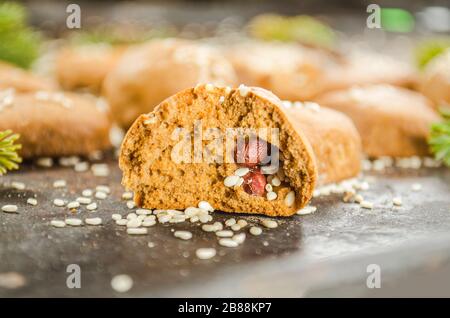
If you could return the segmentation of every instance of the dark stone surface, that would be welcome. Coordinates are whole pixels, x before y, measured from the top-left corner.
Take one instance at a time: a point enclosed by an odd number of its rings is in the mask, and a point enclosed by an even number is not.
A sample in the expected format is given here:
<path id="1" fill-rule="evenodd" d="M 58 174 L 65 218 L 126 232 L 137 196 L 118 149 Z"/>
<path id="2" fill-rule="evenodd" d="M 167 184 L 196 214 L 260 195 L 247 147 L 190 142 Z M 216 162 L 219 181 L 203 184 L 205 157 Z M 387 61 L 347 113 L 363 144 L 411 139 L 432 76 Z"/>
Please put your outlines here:
<path id="1" fill-rule="evenodd" d="M 1 178 L 0 204 L 18 204 L 18 214 L 0 212 L 0 273 L 17 272 L 26 278 L 25 286 L 14 289 L 0 288 L 0 297 L 96 296 L 285 296 L 398 295 L 414 289 L 396 289 L 406 274 L 414 282 L 418 276 L 414 273 L 430 267 L 448 273 L 448 257 L 450 249 L 450 205 L 449 186 L 450 174 L 447 169 L 393 170 L 383 174 L 372 174 L 374 180 L 370 190 L 361 192 L 365 198 L 375 203 L 374 210 L 363 210 L 356 204 L 343 203 L 339 194 L 314 199 L 312 204 L 318 207 L 317 213 L 310 215 L 279 219 L 279 228 L 267 230 L 259 237 L 248 235 L 244 244 L 236 248 L 226 248 L 218 245 L 215 235 L 201 231 L 200 225 L 188 223 L 156 225 L 145 236 L 130 236 L 110 219 L 112 213 L 126 214 L 130 211 L 121 199 L 120 172 L 114 162 L 110 161 L 111 173 L 109 177 L 94 177 L 91 172 L 76 173 L 70 168 L 55 167 L 48 169 L 25 166 L 21 172 L 11 173 Z M 52 201 L 56 198 L 76 199 L 84 188 L 93 188 L 101 184 L 109 185 L 113 193 L 105 200 L 96 200 L 99 205 L 98 212 L 89 212 L 83 207 L 76 215 L 82 218 L 93 215 L 103 217 L 104 225 L 59 228 L 49 226 L 50 219 L 62 219 L 70 213 L 68 209 L 53 206 Z M 366 287 L 366 266 L 371 263 L 381 264 L 384 275 L 383 286 L 389 286 L 374 293 Z M 110 285 L 111 277 L 118 274 L 128 274 L 134 279 L 134 286 L 127 294 L 114 293 Z M 78 264 L 81 268 L 81 289 L 70 289 L 65 285 L 68 274 L 66 269 L 69 264 Z M 211 260 L 200 260 L 195 257 L 195 250 L 200 247 L 215 247 L 219 254 Z M 195 235 L 191 241 L 182 241 L 173 237 L 172 229 L 188 229 Z M 25 182 L 28 189 L 22 191 L 10 189 L 11 180 Z M 68 184 L 67 189 L 53 189 L 52 184 L 55 179 L 65 179 Z M 404 205 L 393 209 L 391 199 L 397 195 L 402 196 Z M 26 205 L 26 199 L 36 193 L 38 206 Z M 412 182 L 420 182 L 424 190 L 417 192 L 411 191 Z M 214 220 L 222 221 L 231 216 L 221 213 L 214 213 Z M 450 295 L 447 283 L 437 295 Z M 241 216 L 252 222 L 257 222 L 261 217 Z M 148 248 L 148 242 L 153 242 L 156 247 Z"/>

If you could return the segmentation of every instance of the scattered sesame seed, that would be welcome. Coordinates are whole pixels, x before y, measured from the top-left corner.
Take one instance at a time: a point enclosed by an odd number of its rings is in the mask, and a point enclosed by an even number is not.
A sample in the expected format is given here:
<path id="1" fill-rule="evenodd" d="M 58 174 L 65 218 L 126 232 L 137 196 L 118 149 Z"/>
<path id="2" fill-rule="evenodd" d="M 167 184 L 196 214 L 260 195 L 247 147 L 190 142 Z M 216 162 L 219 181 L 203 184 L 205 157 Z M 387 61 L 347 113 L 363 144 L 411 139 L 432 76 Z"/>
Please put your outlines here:
<path id="1" fill-rule="evenodd" d="M 78 226 L 82 225 L 82 220 L 77 218 L 67 218 L 65 221 L 66 224 L 72 226 Z"/>
<path id="2" fill-rule="evenodd" d="M 87 205 L 91 203 L 93 201 L 89 198 L 83 197 L 79 197 L 75 200 L 81 204 Z"/>
<path id="3" fill-rule="evenodd" d="M 36 206 L 38 202 L 35 198 L 28 198 L 27 200 L 27 204 L 31 205 Z"/>
<path id="4" fill-rule="evenodd" d="M 419 183 L 414 183 L 413 185 L 412 183 L 411 189 L 414 191 L 420 191 L 422 189 L 422 185 Z"/>
<path id="5" fill-rule="evenodd" d="M 224 185 L 227 187 L 234 187 L 238 182 L 240 178 L 241 177 L 234 175 L 233 175 L 226 177 L 224 180 Z"/>
<path id="6" fill-rule="evenodd" d="M 113 220 L 117 221 L 118 220 L 122 219 L 122 216 L 119 214 L 112 214 L 111 216 Z"/>
<path id="7" fill-rule="evenodd" d="M 233 218 L 229 218 L 231 219 L 227 219 L 225 222 L 225 226 L 231 226 L 235 224 L 236 224 L 236 220 Z"/>
<path id="8" fill-rule="evenodd" d="M 237 231 L 241 230 L 241 226 L 238 224 L 233 224 L 231 227 L 232 230 L 236 232 Z"/>
<path id="9" fill-rule="evenodd" d="M 107 193 L 98 191 L 95 194 L 95 198 L 103 200 L 107 198 Z"/>
<path id="10" fill-rule="evenodd" d="M 95 177 L 96 176 L 101 177 L 105 177 L 109 175 L 109 168 L 107 164 L 93 164 L 91 167 L 91 169 Z"/>
<path id="11" fill-rule="evenodd" d="M 133 201 L 127 201 L 127 202 L 126 204 L 129 209 L 131 209 L 135 208 L 135 202 Z"/>
<path id="12" fill-rule="evenodd" d="M 43 158 L 38 158 L 36 162 L 37 166 L 42 167 L 46 167 L 48 168 L 53 166 L 53 159 L 49 157 L 41 157 Z"/>
<path id="13" fill-rule="evenodd" d="M 241 244 L 245 241 L 246 237 L 246 234 L 244 233 L 238 233 L 240 234 L 235 234 L 232 238 L 232 240 L 239 244 Z"/>
<path id="14" fill-rule="evenodd" d="M 151 210 L 147 209 L 137 209 L 136 212 L 137 215 L 149 215 L 153 212 Z"/>
<path id="15" fill-rule="evenodd" d="M 122 226 L 126 226 L 128 222 L 128 220 L 126 219 L 117 219 L 119 220 L 115 220 L 115 223 L 118 225 Z"/>
<path id="16" fill-rule="evenodd" d="M 141 226 L 145 227 L 149 227 L 154 225 L 156 224 L 156 220 L 154 219 L 144 219 L 141 225 Z"/>
<path id="17" fill-rule="evenodd" d="M 64 180 L 57 180 L 53 183 L 53 187 L 55 188 L 59 188 L 66 187 L 66 181 Z"/>
<path id="18" fill-rule="evenodd" d="M 183 240 L 188 240 L 192 238 L 192 233 L 188 231 L 175 231 L 174 234 L 175 237 L 178 238 L 182 239 Z"/>
<path id="19" fill-rule="evenodd" d="M 85 223 L 89 225 L 101 225 L 102 223 L 102 219 L 98 217 L 94 217 L 96 218 L 87 218 L 85 219 Z"/>
<path id="20" fill-rule="evenodd" d="M 93 191 L 90 189 L 86 189 L 82 191 L 82 196 L 87 197 L 89 197 L 93 195 Z"/>
<path id="21" fill-rule="evenodd" d="M 54 205 L 59 207 L 63 207 L 65 204 L 64 200 L 60 199 L 54 199 L 53 202 Z"/>
<path id="22" fill-rule="evenodd" d="M 127 234 L 132 235 L 143 235 L 148 234 L 148 232 L 147 228 L 127 228 Z"/>
<path id="23" fill-rule="evenodd" d="M 125 200 L 131 200 L 133 197 L 133 193 L 131 192 L 124 192 L 122 195 L 122 199 Z"/>
<path id="24" fill-rule="evenodd" d="M 152 242 L 148 242 L 147 246 L 150 248 L 156 247 L 154 246 L 156 245 Z"/>
<path id="25" fill-rule="evenodd" d="M 402 206 L 402 198 L 400 197 L 394 197 L 392 200 L 394 205 L 398 206 Z"/>
<path id="26" fill-rule="evenodd" d="M 355 202 L 360 203 L 364 201 L 364 199 L 362 195 L 358 194 L 356 195 L 355 196 Z"/>
<path id="27" fill-rule="evenodd" d="M 53 227 L 62 228 L 66 226 L 66 222 L 61 220 L 52 220 L 50 223 Z"/>
<path id="28" fill-rule="evenodd" d="M 262 174 L 271 175 L 276 174 L 278 170 L 278 166 L 274 165 L 275 166 L 262 166 L 260 170 Z"/>
<path id="29" fill-rule="evenodd" d="M 220 230 L 216 232 L 216 236 L 221 237 L 231 237 L 235 234 L 230 230 Z"/>
<path id="30" fill-rule="evenodd" d="M 90 211 L 96 210 L 98 208 L 97 203 L 94 202 L 86 206 L 86 209 Z"/>
<path id="31" fill-rule="evenodd" d="M 17 190 L 24 190 L 25 188 L 25 184 L 21 182 L 12 182 L 11 185 L 11 187 Z"/>
<path id="32" fill-rule="evenodd" d="M 61 157 L 58 162 L 60 163 L 58 164 L 65 167 L 72 166 L 73 166 L 77 164 L 80 160 L 80 158 L 76 156 L 72 156 L 68 157 Z"/>
<path id="33" fill-rule="evenodd" d="M 236 247 L 240 244 L 239 243 L 230 238 L 223 238 L 219 239 L 219 245 L 226 247 Z"/>
<path id="34" fill-rule="evenodd" d="M 276 176 L 272 178 L 271 183 L 274 186 L 280 186 L 281 184 L 281 180 Z"/>
<path id="35" fill-rule="evenodd" d="M 268 182 L 265 186 L 265 190 L 268 192 L 272 192 L 273 190 L 272 185 L 269 183 Z"/>
<path id="36" fill-rule="evenodd" d="M 267 200 L 271 201 L 276 199 L 277 198 L 277 194 L 276 193 L 272 191 L 273 192 L 268 192 L 266 196 L 267 198 Z"/>
<path id="37" fill-rule="evenodd" d="M 142 221 L 137 218 L 130 218 L 132 219 L 128 220 L 127 225 L 128 228 L 137 228 L 141 226 L 142 222 Z"/>
<path id="38" fill-rule="evenodd" d="M 365 201 L 360 202 L 360 206 L 363 208 L 368 209 L 373 209 L 374 206 L 372 202 L 367 201 L 363 200 Z"/>
<path id="39" fill-rule="evenodd" d="M 116 292 L 123 293 L 128 291 L 132 288 L 133 284 L 133 281 L 131 277 L 127 275 L 123 274 L 122 275 L 118 275 L 113 277 L 111 281 L 111 286 Z"/>
<path id="40" fill-rule="evenodd" d="M 13 213 L 17 212 L 18 209 L 17 205 L 6 205 L 2 206 L 2 211 L 8 213 Z"/>
<path id="41" fill-rule="evenodd" d="M 216 250 L 213 248 L 200 248 L 196 250 L 196 254 L 197 258 L 204 260 L 212 258 L 216 255 Z"/>
<path id="42" fill-rule="evenodd" d="M 74 167 L 74 171 L 79 172 L 84 172 L 89 170 L 89 163 L 87 162 L 78 162 L 80 163 L 76 163 Z"/>
<path id="43" fill-rule="evenodd" d="M 243 168 L 238 168 L 234 173 L 235 177 L 236 176 L 242 177 L 246 175 L 250 170 L 250 169 L 245 167 Z"/>
<path id="44" fill-rule="evenodd" d="M 194 216 L 198 215 L 201 210 L 202 209 L 200 209 L 196 207 L 189 207 L 184 210 L 184 214 L 189 218 L 193 217 Z"/>
<path id="45" fill-rule="evenodd" d="M 288 192 L 284 200 L 285 205 L 289 207 L 291 207 L 295 202 L 295 192 L 293 191 L 289 191 L 291 192 Z"/>
<path id="46" fill-rule="evenodd" d="M 262 234 L 262 229 L 260 227 L 252 226 L 249 231 L 250 233 L 251 234 L 257 236 L 261 234 Z"/>
<path id="47" fill-rule="evenodd" d="M 317 208 L 318 207 L 312 206 L 307 206 L 303 208 L 296 212 L 297 215 L 304 215 L 311 214 L 315 212 L 316 212 Z"/>
<path id="48" fill-rule="evenodd" d="M 110 194 L 111 191 L 109 187 L 105 185 L 99 185 L 96 187 L 96 191 L 101 192 L 103 192 L 107 194 Z"/>
<path id="49" fill-rule="evenodd" d="M 69 202 L 67 205 L 68 208 L 71 209 L 75 209 L 79 207 L 80 205 L 80 203 L 76 201 L 71 201 L 73 202 Z"/>
<path id="50" fill-rule="evenodd" d="M 263 226 L 265 226 L 267 228 L 274 228 L 278 227 L 278 223 L 277 222 L 273 220 L 266 219 L 261 222 Z"/>

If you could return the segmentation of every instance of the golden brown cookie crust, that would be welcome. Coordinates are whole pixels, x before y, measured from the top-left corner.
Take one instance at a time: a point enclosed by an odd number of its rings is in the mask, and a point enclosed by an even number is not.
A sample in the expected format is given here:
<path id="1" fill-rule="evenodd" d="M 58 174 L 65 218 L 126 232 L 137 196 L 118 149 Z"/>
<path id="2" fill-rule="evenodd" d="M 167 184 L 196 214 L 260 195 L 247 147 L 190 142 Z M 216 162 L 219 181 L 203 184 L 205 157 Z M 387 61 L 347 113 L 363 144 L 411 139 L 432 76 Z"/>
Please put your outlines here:
<path id="1" fill-rule="evenodd" d="M 316 180 L 316 165 L 313 153 L 300 128 L 291 124 L 283 111 L 280 100 L 268 91 L 257 88 L 245 88 L 245 94 L 239 89 L 229 89 L 199 84 L 197 87 L 182 91 L 164 101 L 150 113 L 139 117 L 128 131 L 122 145 L 119 161 L 119 165 L 123 172 L 123 185 L 134 191 L 136 203 L 140 206 L 155 209 L 184 209 L 191 206 L 196 206 L 200 200 L 208 201 L 215 209 L 227 212 L 237 212 L 263 214 L 274 216 L 288 216 L 293 214 L 310 200 Z M 288 177 L 290 189 L 295 190 L 295 202 L 289 207 L 283 202 L 289 190 L 287 187 L 279 187 L 277 200 L 270 201 L 263 197 L 254 196 L 247 193 L 240 187 L 229 188 L 224 185 L 224 179 L 232 174 L 239 167 L 234 163 L 175 163 L 171 157 L 171 152 L 177 142 L 169 138 L 176 127 L 185 127 L 192 132 L 194 120 L 202 119 L 211 128 L 219 128 L 222 132 L 227 128 L 280 128 L 279 146 L 284 160 L 284 173 Z"/>
<path id="2" fill-rule="evenodd" d="M 8 103 L 3 103 L 0 97 L 0 130 L 10 129 L 20 135 L 19 143 L 23 145 L 19 155 L 25 158 L 29 158 L 45 156 L 55 157 L 73 155 L 87 155 L 93 151 L 106 149 L 110 147 L 109 132 L 111 126 L 108 111 L 96 104 L 97 98 L 78 95 L 73 93 L 53 93 L 40 91 L 36 93 L 14 94 L 12 98 L 2 99 Z"/>
<path id="3" fill-rule="evenodd" d="M 236 76 L 230 63 L 217 51 L 209 47 L 188 41 L 169 39 L 164 40 L 155 40 L 149 43 L 130 49 L 120 60 L 116 67 L 106 76 L 103 93 L 111 106 L 114 118 L 121 127 L 128 128 L 140 114 L 150 111 L 166 98 L 184 89 L 194 86 L 198 83 L 211 83 L 232 85 L 236 84 Z"/>
<path id="4" fill-rule="evenodd" d="M 331 92 L 317 99 L 318 104 L 333 108 L 346 114 L 353 120 L 362 138 L 363 149 L 366 154 L 373 157 L 385 156 L 400 157 L 405 157 L 417 155 L 429 155 L 427 140 L 431 124 L 440 120 L 439 115 L 433 110 L 429 100 L 420 94 L 409 90 L 388 85 L 368 85 L 340 91 Z"/>
<path id="5" fill-rule="evenodd" d="M 51 81 L 45 78 L 40 77 L 22 69 L 7 63 L 0 61 L 0 90 L 10 89 L 14 89 L 15 91 L 24 93 L 27 92 L 33 92 L 41 90 L 54 90 L 58 87 Z"/>
<path id="6" fill-rule="evenodd" d="M 361 139 L 357 130 L 350 118 L 340 112 L 308 102 L 302 103 L 298 103 L 284 102 L 284 110 L 291 122 L 295 125 L 299 125 L 312 146 L 318 167 L 318 184 L 321 185 L 340 181 L 357 176 L 360 172 L 361 154 L 362 152 Z"/>

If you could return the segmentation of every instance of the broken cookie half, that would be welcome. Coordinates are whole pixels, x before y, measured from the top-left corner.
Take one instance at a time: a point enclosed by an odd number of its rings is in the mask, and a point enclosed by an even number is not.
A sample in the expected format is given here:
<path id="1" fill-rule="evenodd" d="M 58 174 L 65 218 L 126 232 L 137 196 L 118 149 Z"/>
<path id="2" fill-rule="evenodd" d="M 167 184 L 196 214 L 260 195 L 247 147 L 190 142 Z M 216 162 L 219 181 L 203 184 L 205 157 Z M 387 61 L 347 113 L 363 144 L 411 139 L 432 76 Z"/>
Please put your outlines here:
<path id="1" fill-rule="evenodd" d="M 311 198 L 316 180 L 317 168 L 311 147 L 298 126 L 294 126 L 281 109 L 282 103 L 277 97 L 264 89 L 242 86 L 235 89 L 207 84 L 179 92 L 161 103 L 151 113 L 140 116 L 129 130 L 123 142 L 119 162 L 123 175 L 123 186 L 134 191 L 137 205 L 151 209 L 184 209 L 196 205 L 201 201 L 208 201 L 217 211 L 262 214 L 273 216 L 289 216 L 305 206 Z"/>

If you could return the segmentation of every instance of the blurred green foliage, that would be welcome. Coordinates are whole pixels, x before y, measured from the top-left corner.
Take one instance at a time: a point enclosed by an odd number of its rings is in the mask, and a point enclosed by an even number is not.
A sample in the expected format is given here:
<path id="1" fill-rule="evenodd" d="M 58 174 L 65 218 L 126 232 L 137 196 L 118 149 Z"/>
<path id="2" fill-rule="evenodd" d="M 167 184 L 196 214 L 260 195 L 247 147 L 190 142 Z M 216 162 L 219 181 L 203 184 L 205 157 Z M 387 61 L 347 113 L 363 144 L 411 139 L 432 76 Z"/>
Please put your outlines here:
<path id="1" fill-rule="evenodd" d="M 415 52 L 415 57 L 417 66 L 421 69 L 424 69 L 429 62 L 433 59 L 438 56 L 449 48 L 450 48 L 450 38 L 436 38 L 434 39 L 430 39 L 422 42 L 416 47 Z"/>
<path id="2" fill-rule="evenodd" d="M 36 58 L 38 58 L 41 41 L 40 35 L 28 26 L 26 20 L 27 16 L 25 8 L 21 4 L 10 2 L 2 2 L 0 5 L 0 59 L 17 65 L 24 68 L 29 68 Z"/>
<path id="3" fill-rule="evenodd" d="M 443 118 L 443 122 L 433 124 L 431 128 L 431 132 L 429 142 L 431 150 L 434 154 L 437 160 L 441 160 L 448 166 L 450 166 L 450 108 L 442 108 L 440 111 Z"/>

